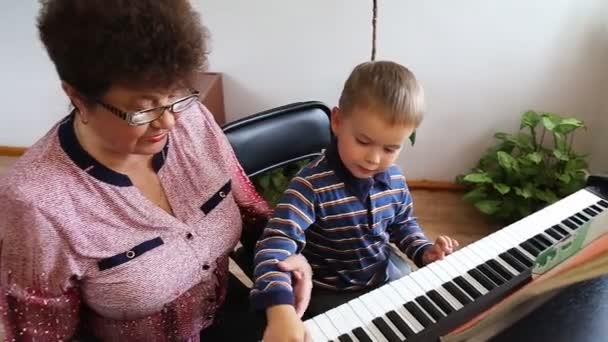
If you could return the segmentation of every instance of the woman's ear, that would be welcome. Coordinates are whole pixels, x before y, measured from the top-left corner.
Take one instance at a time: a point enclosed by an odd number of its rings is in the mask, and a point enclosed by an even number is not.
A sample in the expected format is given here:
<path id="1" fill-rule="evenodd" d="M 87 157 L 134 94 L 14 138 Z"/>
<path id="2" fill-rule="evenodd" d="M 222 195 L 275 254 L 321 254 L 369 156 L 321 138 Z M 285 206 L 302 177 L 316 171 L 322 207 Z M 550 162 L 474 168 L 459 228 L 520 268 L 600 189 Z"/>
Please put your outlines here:
<path id="1" fill-rule="evenodd" d="M 80 116 L 81 121 L 85 124 L 88 123 L 88 113 L 86 110 L 86 102 L 84 99 L 76 89 L 68 83 L 64 81 L 61 82 L 62 88 L 68 97 L 72 105 L 76 110 L 76 111 Z"/>

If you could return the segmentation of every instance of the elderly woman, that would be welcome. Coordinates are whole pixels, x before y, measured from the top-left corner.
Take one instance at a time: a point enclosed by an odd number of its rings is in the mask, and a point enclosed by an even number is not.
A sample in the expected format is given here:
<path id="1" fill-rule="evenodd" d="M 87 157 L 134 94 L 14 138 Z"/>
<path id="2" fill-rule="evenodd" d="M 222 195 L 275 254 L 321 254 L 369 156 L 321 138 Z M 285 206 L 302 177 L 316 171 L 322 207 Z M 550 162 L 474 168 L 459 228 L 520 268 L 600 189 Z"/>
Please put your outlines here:
<path id="1" fill-rule="evenodd" d="M 73 339 L 78 330 L 99 340 L 149 341 L 198 340 L 202 329 L 202 339 L 227 338 L 218 328 L 227 293 L 229 255 L 241 237 L 241 227 L 267 217 L 270 210 L 244 174 L 226 139 L 188 81 L 206 62 L 205 30 L 187 0 L 43 0 L 38 22 L 40 35 L 74 109 L 28 150 L 0 182 L 0 284 L 2 288 L 0 320 L 9 339 L 42 341 Z M 310 272 L 304 260 L 297 256 L 285 265 L 304 274 L 297 286 L 309 286 Z M 255 340 L 252 332 L 241 329 L 242 335 Z M 246 296 L 242 307 L 232 311 L 248 311 Z"/>

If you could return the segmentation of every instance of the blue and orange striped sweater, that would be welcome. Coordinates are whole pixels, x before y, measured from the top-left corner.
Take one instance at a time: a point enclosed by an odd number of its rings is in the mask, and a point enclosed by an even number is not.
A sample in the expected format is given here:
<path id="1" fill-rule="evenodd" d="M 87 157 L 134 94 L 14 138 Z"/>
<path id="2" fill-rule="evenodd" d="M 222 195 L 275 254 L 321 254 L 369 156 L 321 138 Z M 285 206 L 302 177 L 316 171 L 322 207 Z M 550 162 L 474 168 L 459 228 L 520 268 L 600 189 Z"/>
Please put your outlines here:
<path id="1" fill-rule="evenodd" d="M 356 179 L 342 164 L 334 145 L 321 156 L 302 169 L 292 180 L 275 209 L 274 216 L 269 222 L 256 246 L 254 261 L 255 267 L 254 272 L 255 284 L 250 296 L 255 309 L 262 310 L 273 305 L 294 303 L 290 274 L 279 270 L 276 264 L 293 254 L 302 253 L 308 260 L 313 270 L 314 286 L 338 290 L 359 290 L 379 285 L 388 280 L 389 242 L 393 243 L 420 267 L 423 251 L 432 245 L 422 231 L 413 215 L 412 199 L 404 177 L 398 167 L 393 166 L 369 179 Z"/>

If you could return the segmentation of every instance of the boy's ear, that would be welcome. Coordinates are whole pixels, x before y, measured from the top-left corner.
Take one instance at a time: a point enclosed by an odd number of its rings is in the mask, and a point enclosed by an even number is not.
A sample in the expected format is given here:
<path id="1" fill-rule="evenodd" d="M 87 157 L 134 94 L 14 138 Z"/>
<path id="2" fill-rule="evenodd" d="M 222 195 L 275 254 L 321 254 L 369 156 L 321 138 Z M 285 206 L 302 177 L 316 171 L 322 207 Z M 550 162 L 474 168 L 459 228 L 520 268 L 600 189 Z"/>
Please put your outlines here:
<path id="1" fill-rule="evenodd" d="M 339 107 L 332 107 L 330 119 L 332 132 L 333 132 L 335 136 L 341 124 L 341 115 Z"/>

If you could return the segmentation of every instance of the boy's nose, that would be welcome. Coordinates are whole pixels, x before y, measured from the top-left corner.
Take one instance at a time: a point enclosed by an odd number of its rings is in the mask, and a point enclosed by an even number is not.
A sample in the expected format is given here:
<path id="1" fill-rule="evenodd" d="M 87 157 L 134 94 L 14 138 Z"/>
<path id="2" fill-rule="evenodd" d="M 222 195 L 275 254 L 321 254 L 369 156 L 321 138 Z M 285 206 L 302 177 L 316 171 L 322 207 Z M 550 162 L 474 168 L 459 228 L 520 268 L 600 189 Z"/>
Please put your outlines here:
<path id="1" fill-rule="evenodd" d="M 373 165 L 377 165 L 380 161 L 380 155 L 377 153 L 371 152 L 366 155 L 365 161 L 370 164 Z"/>

